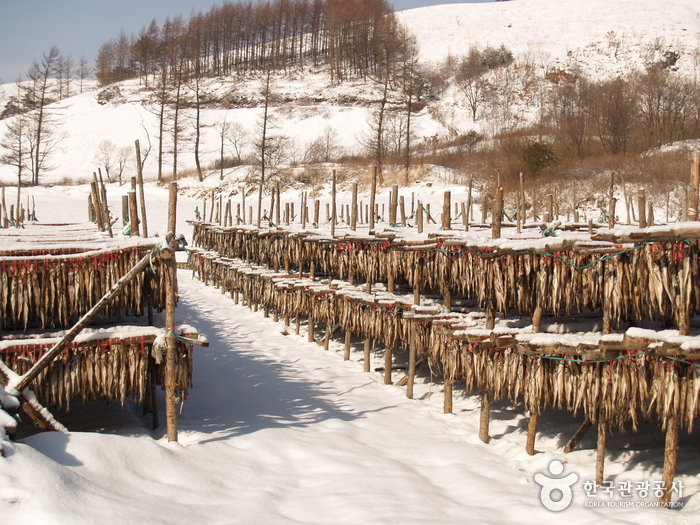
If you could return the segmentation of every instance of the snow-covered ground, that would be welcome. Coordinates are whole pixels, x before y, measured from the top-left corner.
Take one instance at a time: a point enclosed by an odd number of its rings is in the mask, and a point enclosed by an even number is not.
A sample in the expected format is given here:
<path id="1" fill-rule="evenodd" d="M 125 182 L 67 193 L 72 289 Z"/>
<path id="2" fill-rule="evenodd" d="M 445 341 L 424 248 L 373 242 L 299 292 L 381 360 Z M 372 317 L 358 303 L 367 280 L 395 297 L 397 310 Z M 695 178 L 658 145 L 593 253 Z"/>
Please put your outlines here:
<path id="1" fill-rule="evenodd" d="M 629 508 L 594 507 L 591 503 L 608 503 L 606 497 L 587 497 L 583 483 L 594 479 L 595 453 L 594 431 L 584 439 L 579 450 L 565 455 L 561 449 L 582 421 L 559 411 L 546 411 L 540 419 L 536 456 L 529 457 L 524 450 L 527 421 L 521 408 L 501 402 L 493 403 L 490 444 L 478 440 L 479 401 L 457 388 L 453 415 L 443 415 L 441 386 L 425 373 L 417 387 L 415 400 L 406 400 L 404 388 L 383 385 L 379 373 L 363 374 L 359 342 L 350 362 L 344 362 L 336 340 L 328 353 L 302 336 L 282 335 L 272 320 L 233 304 L 230 298 L 193 280 L 190 272 L 181 271 L 178 321 L 191 324 L 209 337 L 210 348 L 196 348 L 192 394 L 182 408 L 179 445 L 168 444 L 162 429 L 151 432 L 137 405 L 122 412 L 115 406 L 92 405 L 56 415 L 72 432 L 35 434 L 5 447 L 8 457 L 0 460 L 0 522 L 5 523 L 521 523 L 544 522 L 697 523 L 700 451 L 694 436 L 681 436 L 677 479 L 683 483 L 680 512 L 641 506 L 655 497 L 626 499 Z M 512 2 L 439 6 L 401 13 L 402 20 L 417 33 L 424 60 L 439 60 L 447 53 L 466 52 L 471 43 L 511 46 L 519 60 L 530 55 L 535 67 L 584 67 L 602 76 L 638 66 L 641 47 L 683 49 L 678 67 L 687 68 L 700 41 L 700 9 L 695 2 L 666 0 L 634 2 L 516 0 Z M 124 103 L 99 105 L 92 91 L 59 103 L 61 133 L 65 133 L 44 182 L 91 179 L 101 141 L 110 139 L 118 148 L 147 143 L 145 127 L 154 141 L 155 118 L 140 104 L 137 86 L 123 89 Z M 371 90 L 360 84 L 331 91 L 321 74 L 308 72 L 303 78 L 286 79 L 276 87 L 285 96 L 301 93 L 339 99 L 350 92 L 363 102 L 355 107 L 323 103 L 292 111 L 276 109 L 277 129 L 303 146 L 333 125 L 340 145 L 352 150 L 365 127 Z M 653 424 L 637 433 L 609 437 L 606 471 L 609 482 L 661 480 L 664 434 Z M 45 222 L 85 222 L 88 185 L 24 188 L 36 202 L 38 218 Z M 561 513 L 544 509 L 534 474 L 550 475 L 548 467 L 555 458 L 564 462 L 564 475 L 576 473 L 572 505 Z M 194 218 L 195 194 L 219 186 L 218 173 L 211 173 L 202 185 L 190 178 L 180 181 L 184 190 L 178 203 L 178 231 L 192 238 L 185 220 Z M 451 181 L 442 170 L 401 192 L 409 199 L 409 192 L 440 210 L 443 190 Z M 164 235 L 168 190 L 150 182 L 146 188 L 150 232 Z M 242 125 L 248 137 L 254 135 L 260 110 L 243 108 L 230 111 L 228 119 Z M 426 109 L 415 125 L 421 136 L 448 132 Z M 205 129 L 204 161 L 208 164 L 217 158 L 218 139 L 215 127 Z M 111 209 L 116 215 L 127 187 L 108 186 Z M 453 201 L 464 201 L 464 181 L 452 181 Z M 147 178 L 155 178 L 155 145 L 145 166 Z M 225 110 L 210 110 L 204 117 L 210 125 L 222 120 Z M 13 171 L 0 167 L 0 181 L 13 183 Z M 190 152 L 179 159 L 186 169 L 195 165 Z M 298 199 L 299 187 L 284 194 L 283 200 Z M 130 178 L 135 172 L 132 159 L 123 175 Z M 232 188 L 239 170 L 226 173 Z M 14 202 L 14 188 L 7 188 L 7 202 Z M 465 109 L 452 103 L 456 115 Z M 372 359 L 382 360 L 381 349 Z"/>
<path id="2" fill-rule="evenodd" d="M 55 413 L 71 433 L 40 433 L 6 446 L 7 457 L 0 460 L 0 513 L 3 523 L 255 523 L 562 523 L 614 522 L 623 523 L 695 523 L 699 508 L 698 445 L 693 436 L 681 436 L 677 479 L 683 483 L 681 511 L 642 507 L 655 497 L 627 499 L 627 508 L 591 507 L 591 503 L 608 503 L 608 497 L 587 497 L 583 483 L 595 479 L 595 431 L 585 438 L 578 450 L 566 455 L 561 449 L 582 420 L 552 409 L 541 415 L 535 457 L 524 453 L 527 421 L 522 409 L 501 401 L 492 404 L 491 441 L 487 446 L 478 439 L 479 399 L 456 388 L 454 414 L 443 415 L 441 384 L 431 382 L 428 370 L 420 379 L 414 400 L 407 400 L 404 388 L 382 385 L 382 373 L 364 373 L 359 340 L 349 362 L 342 361 L 342 341 L 333 341 L 329 351 L 306 341 L 306 334 L 284 336 L 273 321 L 234 303 L 229 297 L 194 280 L 190 271 L 181 270 L 178 321 L 191 324 L 208 337 L 211 347 L 195 349 L 194 386 L 181 411 L 179 444 L 168 444 L 163 429 L 149 431 L 150 416 L 140 416 L 140 406 L 128 406 L 124 414 L 115 406 L 74 404 L 70 414 Z M 641 483 L 661 480 L 664 439 L 656 425 L 645 425 L 637 435 L 613 435 L 608 441 L 606 472 L 608 481 Z M 84 220 L 85 188 L 32 189 L 44 221 Z M 551 476 L 547 468 L 554 459 L 564 462 L 564 474 L 577 474 L 570 508 L 558 513 L 543 508 L 536 473 Z M 165 221 L 167 189 L 148 185 L 150 229 L 162 232 Z M 178 228 L 192 215 L 196 201 L 180 196 Z M 371 357 L 376 364 L 383 361 L 380 348 Z"/>

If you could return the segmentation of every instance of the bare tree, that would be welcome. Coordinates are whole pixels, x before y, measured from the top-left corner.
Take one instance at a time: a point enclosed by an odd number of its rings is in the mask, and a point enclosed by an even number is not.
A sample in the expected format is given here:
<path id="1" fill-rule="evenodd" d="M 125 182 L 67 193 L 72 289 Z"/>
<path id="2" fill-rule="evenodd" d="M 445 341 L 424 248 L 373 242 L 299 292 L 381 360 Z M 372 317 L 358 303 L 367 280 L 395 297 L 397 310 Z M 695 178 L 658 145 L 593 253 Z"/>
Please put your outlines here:
<path id="1" fill-rule="evenodd" d="M 30 117 L 32 121 L 31 131 L 34 135 L 31 139 L 33 156 L 31 185 L 39 185 L 41 171 L 44 166 L 51 145 L 45 142 L 49 132 L 49 115 L 46 107 L 53 99 L 49 80 L 54 74 L 60 54 L 55 45 L 50 48 L 48 53 L 44 54 L 41 63 L 34 61 L 27 74 L 30 81 L 25 92 L 25 103 L 31 110 Z"/>
<path id="2" fill-rule="evenodd" d="M 96 156 L 96 159 L 99 165 L 105 168 L 105 170 L 108 182 L 112 182 L 111 175 L 111 171 L 117 152 L 116 145 L 111 140 L 107 139 L 100 142 Z"/>
<path id="3" fill-rule="evenodd" d="M 27 115 L 18 115 L 8 121 L 5 134 L 0 144 L 0 148 L 6 152 L 0 156 L 0 163 L 14 167 L 17 174 L 17 213 L 19 213 L 20 201 L 20 193 L 24 172 L 28 169 L 29 151 L 28 143 L 30 130 L 30 121 Z"/>
<path id="4" fill-rule="evenodd" d="M 79 85 L 80 93 L 83 93 L 85 79 L 89 76 L 89 63 L 83 54 L 79 60 L 76 72 L 80 81 Z"/>
<path id="5" fill-rule="evenodd" d="M 261 93 L 264 102 L 263 107 L 263 114 L 259 122 L 260 134 L 256 146 L 259 155 L 258 159 L 260 163 L 261 172 L 261 176 L 258 200 L 257 222 L 257 226 L 261 227 L 262 211 L 262 201 L 263 189 L 266 178 L 267 157 L 268 153 L 267 149 L 269 144 L 268 129 L 270 124 L 269 119 L 269 110 L 272 97 L 271 80 L 271 68 L 268 67 L 267 71 L 261 81 Z"/>

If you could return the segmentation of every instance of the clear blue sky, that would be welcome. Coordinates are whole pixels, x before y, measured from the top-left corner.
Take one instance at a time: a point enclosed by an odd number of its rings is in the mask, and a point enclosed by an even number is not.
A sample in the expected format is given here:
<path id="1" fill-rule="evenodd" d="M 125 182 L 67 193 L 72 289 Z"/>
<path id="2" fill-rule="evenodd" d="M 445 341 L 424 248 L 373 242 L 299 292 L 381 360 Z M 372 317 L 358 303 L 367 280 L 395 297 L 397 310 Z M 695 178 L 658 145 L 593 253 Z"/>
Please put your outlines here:
<path id="1" fill-rule="evenodd" d="M 155 18 L 159 25 L 167 18 L 181 14 L 186 16 L 193 10 L 207 11 L 212 5 L 220 5 L 222 1 L 208 0 L 0 0 L 0 83 L 13 83 L 19 75 L 24 75 L 33 60 L 38 60 L 55 44 L 64 56 L 70 55 L 76 64 L 82 55 L 92 63 L 101 44 L 110 39 L 118 36 L 121 28 L 129 35 L 134 34 Z M 394 0 L 393 5 L 396 10 L 400 10 L 429 5 L 486 1 L 491 0 Z"/>

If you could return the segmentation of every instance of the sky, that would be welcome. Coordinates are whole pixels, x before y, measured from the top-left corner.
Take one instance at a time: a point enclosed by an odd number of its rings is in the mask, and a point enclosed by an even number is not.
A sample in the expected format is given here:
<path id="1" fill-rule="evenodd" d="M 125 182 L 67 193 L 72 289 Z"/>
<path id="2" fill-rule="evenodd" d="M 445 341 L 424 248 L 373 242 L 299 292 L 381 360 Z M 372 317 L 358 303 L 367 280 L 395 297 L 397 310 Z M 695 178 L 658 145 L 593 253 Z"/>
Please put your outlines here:
<path id="1" fill-rule="evenodd" d="M 20 74 L 24 75 L 33 61 L 38 60 L 55 44 L 64 56 L 70 55 L 77 64 L 82 55 L 91 62 L 96 57 L 98 49 L 105 41 L 117 37 L 122 29 L 128 35 L 135 34 L 154 19 L 160 24 L 167 18 L 181 14 L 186 16 L 193 10 L 207 11 L 214 5 L 221 5 L 221 1 L 207 0 L 62 0 L 0 0 L 0 83 L 13 83 Z M 456 0 L 395 0 L 393 4 L 396 11 L 429 5 L 468 2 Z M 488 0 L 468 0 L 474 2 Z"/>

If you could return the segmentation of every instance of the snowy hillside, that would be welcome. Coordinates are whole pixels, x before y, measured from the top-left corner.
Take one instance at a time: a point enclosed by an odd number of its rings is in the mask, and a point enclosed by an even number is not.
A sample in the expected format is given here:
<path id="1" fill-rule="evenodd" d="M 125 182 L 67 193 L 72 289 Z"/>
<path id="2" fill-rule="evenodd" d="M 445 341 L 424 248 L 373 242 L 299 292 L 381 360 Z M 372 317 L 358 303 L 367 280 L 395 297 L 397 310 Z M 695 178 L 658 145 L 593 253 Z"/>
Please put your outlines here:
<path id="1" fill-rule="evenodd" d="M 676 66 L 682 75 L 698 74 L 700 57 L 700 6 L 696 2 L 665 0 L 647 2 L 590 0 L 560 2 L 553 0 L 514 0 L 509 2 L 442 5 L 399 12 L 398 18 L 417 38 L 423 64 L 435 64 L 449 55 L 467 54 L 470 45 L 499 47 L 502 43 L 514 52 L 515 64 L 525 76 L 509 80 L 514 98 L 508 124 L 531 121 L 538 113 L 549 85 L 543 75 L 557 69 L 584 73 L 592 78 L 607 78 L 639 69 L 658 60 L 671 50 L 680 55 Z M 280 164 L 303 163 L 313 141 L 332 140 L 336 153 L 359 154 L 369 129 L 368 118 L 380 98 L 379 87 L 369 82 L 356 81 L 333 86 L 325 72 L 307 70 L 302 74 L 275 77 L 272 88 L 277 100 L 272 111 L 272 133 L 285 138 L 285 152 Z M 118 91 L 108 103 L 97 103 L 101 90 L 72 97 L 53 105 L 58 141 L 49 163 L 55 168 L 43 176 L 43 183 L 89 179 L 100 163 L 100 145 L 109 140 L 115 151 L 132 150 L 135 138 L 145 147 L 149 140 L 154 147 L 144 167 L 146 178 L 155 178 L 157 119 L 144 100 L 149 94 L 134 80 L 107 89 Z M 227 103 L 203 111 L 202 156 L 204 168 L 210 168 L 219 157 L 221 122 L 236 125 L 242 155 L 250 154 L 257 136 L 262 109 L 253 107 L 260 102 L 260 79 L 251 78 L 244 80 L 212 80 L 206 88 L 219 95 L 230 92 Z M 448 89 L 415 115 L 412 123 L 417 143 L 425 143 L 435 137 L 450 138 L 474 129 L 486 134 L 495 132 L 494 124 L 482 119 L 473 123 L 463 97 L 455 89 Z M 183 117 L 183 138 L 180 144 L 179 171 L 193 171 L 192 111 Z M 14 183 L 17 177 L 11 168 L 0 165 L 0 181 Z M 0 108 L 16 90 L 10 83 L 0 88 Z M 123 176 L 132 177 L 135 169 L 132 155 Z M 0 121 L 0 136 L 4 135 L 7 121 Z M 226 145 L 226 156 L 234 155 L 230 144 Z M 166 165 L 163 172 L 169 177 L 172 168 Z M 171 162 L 168 152 L 164 161 Z"/>
<path id="2" fill-rule="evenodd" d="M 399 18 L 417 37 L 423 61 L 443 60 L 448 54 L 465 55 L 471 45 L 497 47 L 504 44 L 513 51 L 516 61 L 547 69 L 578 70 L 591 78 L 612 77 L 640 69 L 657 60 L 662 53 L 673 49 L 681 55 L 677 67 L 688 74 L 697 74 L 700 66 L 700 4 L 691 0 L 623 0 L 611 2 L 606 0 L 513 0 L 506 2 L 440 5 L 399 12 Z"/>

